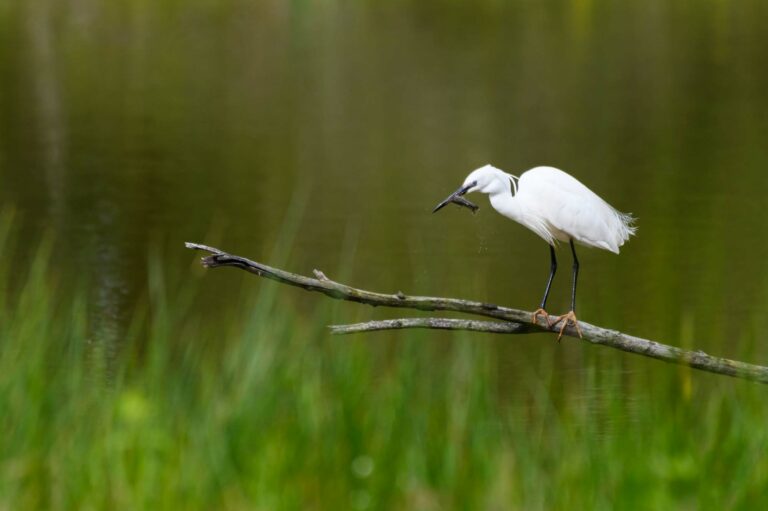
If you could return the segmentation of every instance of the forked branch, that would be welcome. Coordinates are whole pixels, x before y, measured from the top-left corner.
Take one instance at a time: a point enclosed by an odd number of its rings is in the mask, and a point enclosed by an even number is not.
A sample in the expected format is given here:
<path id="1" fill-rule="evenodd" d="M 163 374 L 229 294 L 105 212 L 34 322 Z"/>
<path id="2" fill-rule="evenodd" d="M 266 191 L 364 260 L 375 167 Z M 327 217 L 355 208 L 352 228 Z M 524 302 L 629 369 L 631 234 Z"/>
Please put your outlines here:
<path id="1" fill-rule="evenodd" d="M 509 334 L 559 332 L 559 327 L 548 328 L 531 322 L 532 313 L 487 303 L 452 298 L 409 296 L 399 291 L 393 294 L 378 293 L 356 288 L 330 280 L 320 271 L 314 270 L 315 279 L 265 265 L 240 256 L 229 254 L 219 249 L 195 243 L 186 243 L 187 248 L 205 251 L 212 254 L 202 258 L 202 265 L 208 268 L 232 266 L 281 283 L 324 294 L 332 298 L 377 306 L 405 308 L 426 311 L 450 311 L 496 319 L 502 321 L 483 321 L 463 319 L 433 318 L 413 318 L 373 321 L 349 325 L 335 325 L 330 327 L 333 334 L 344 334 L 396 329 L 419 328 L 472 331 Z M 768 383 L 768 367 L 712 356 L 701 351 L 691 351 L 580 322 L 584 341 L 602 345 L 676 364 L 680 364 L 704 371 Z M 579 338 L 573 327 L 569 326 L 564 331 L 566 336 Z"/>

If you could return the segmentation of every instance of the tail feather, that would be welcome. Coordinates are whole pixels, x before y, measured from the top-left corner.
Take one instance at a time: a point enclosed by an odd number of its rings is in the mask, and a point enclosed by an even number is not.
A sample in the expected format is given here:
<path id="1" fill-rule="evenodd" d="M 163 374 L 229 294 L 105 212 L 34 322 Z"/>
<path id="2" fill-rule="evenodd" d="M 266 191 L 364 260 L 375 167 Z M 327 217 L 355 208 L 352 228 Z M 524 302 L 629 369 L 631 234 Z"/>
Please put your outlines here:
<path id="1" fill-rule="evenodd" d="M 636 235 L 637 227 L 635 223 L 637 219 L 630 213 L 624 213 L 614 210 L 618 221 L 618 225 L 617 234 L 618 232 L 617 246 L 622 246 L 631 236 Z"/>

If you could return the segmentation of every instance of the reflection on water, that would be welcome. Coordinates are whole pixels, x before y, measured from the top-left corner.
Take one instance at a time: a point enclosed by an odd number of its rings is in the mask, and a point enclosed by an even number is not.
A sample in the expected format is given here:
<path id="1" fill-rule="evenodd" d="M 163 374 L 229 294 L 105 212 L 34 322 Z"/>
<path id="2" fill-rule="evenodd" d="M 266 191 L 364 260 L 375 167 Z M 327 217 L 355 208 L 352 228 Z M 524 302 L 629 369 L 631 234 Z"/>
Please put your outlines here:
<path id="1" fill-rule="evenodd" d="M 350 282 L 373 289 L 454 295 L 533 309 L 543 289 L 549 264 L 546 246 L 530 233 L 495 214 L 483 197 L 478 215 L 456 210 L 433 216 L 429 211 L 472 169 L 489 162 L 515 174 L 539 164 L 559 165 L 621 209 L 639 217 L 639 234 L 619 255 L 581 250 L 580 311 L 584 320 L 663 340 L 679 339 L 682 315 L 693 318 L 695 344 L 728 356 L 746 321 L 765 321 L 767 242 L 759 226 L 768 165 L 768 81 L 765 7 L 758 3 L 676 4 L 630 1 L 620 11 L 610 2 L 380 2 L 190 1 L 180 7 L 171 2 L 102 2 L 37 0 L 0 7 L 0 200 L 19 207 L 29 241 L 48 228 L 57 231 L 62 274 L 76 281 L 88 267 L 103 327 L 117 340 L 120 311 L 146 292 L 146 253 L 152 239 L 168 245 L 167 266 L 190 264 L 181 242 L 215 240 L 230 251 L 268 259 L 285 223 L 292 198 L 304 192 L 307 198 L 287 265 L 295 270 L 337 269 L 345 259 Z M 544 337 L 517 344 L 499 342 L 500 361 L 514 371 L 523 352 L 534 365 L 553 353 L 540 350 Z M 578 349 L 563 345 L 555 356 L 555 373 L 581 367 Z M 567 272 L 560 272 L 550 304 L 554 313 L 567 306 Z M 606 362 L 630 370 L 638 364 L 618 354 Z M 345 255 L 350 239 L 355 239 L 354 259 Z M 295 297 L 298 306 L 317 297 Z M 222 286 L 211 276 L 207 286 Z"/>

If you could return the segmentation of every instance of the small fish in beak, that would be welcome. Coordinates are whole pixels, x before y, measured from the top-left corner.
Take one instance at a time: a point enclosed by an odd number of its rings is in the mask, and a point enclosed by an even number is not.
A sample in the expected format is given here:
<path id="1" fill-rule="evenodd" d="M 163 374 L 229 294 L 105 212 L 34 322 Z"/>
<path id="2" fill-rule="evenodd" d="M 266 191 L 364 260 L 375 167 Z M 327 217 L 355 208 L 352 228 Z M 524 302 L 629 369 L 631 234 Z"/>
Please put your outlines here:
<path id="1" fill-rule="evenodd" d="M 468 208 L 474 213 L 480 208 L 476 205 L 462 196 L 476 184 L 472 183 L 466 186 L 463 186 L 437 205 L 433 210 L 433 214 L 448 204 L 453 203 Z"/>

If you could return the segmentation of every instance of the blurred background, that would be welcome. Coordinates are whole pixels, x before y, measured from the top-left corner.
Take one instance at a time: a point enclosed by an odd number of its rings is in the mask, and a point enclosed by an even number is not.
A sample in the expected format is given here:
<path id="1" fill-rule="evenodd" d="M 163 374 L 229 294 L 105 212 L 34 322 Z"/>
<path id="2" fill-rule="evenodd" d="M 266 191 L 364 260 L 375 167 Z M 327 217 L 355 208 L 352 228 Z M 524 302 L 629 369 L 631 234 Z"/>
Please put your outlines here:
<path id="1" fill-rule="evenodd" d="M 578 178 L 619 209 L 638 216 L 639 233 L 619 256 L 584 249 L 580 307 L 582 319 L 654 338 L 674 340 L 683 314 L 702 326 L 698 343 L 714 344 L 725 356 L 734 344 L 721 342 L 742 317 L 764 313 L 768 243 L 759 222 L 768 165 L 768 57 L 762 4 L 628 2 L 619 10 L 604 2 L 319 2 L 256 1 L 120 2 L 34 0 L 2 7 L 0 118 L 0 197 L 18 210 L 26 243 L 55 232 L 58 271 L 64 279 L 89 276 L 105 313 L 119 315 L 146 287 L 146 249 L 153 240 L 167 242 L 166 265 L 189 262 L 182 241 L 214 241 L 225 249 L 266 262 L 290 215 L 297 216 L 287 268 L 303 273 L 317 267 L 333 275 L 343 260 L 348 282 L 372 289 L 464 297 L 532 309 L 540 300 L 549 267 L 547 247 L 531 233 L 494 213 L 483 196 L 477 216 L 454 208 L 433 217 L 430 208 L 459 185 L 471 170 L 489 162 L 515 175 L 541 163 L 560 167 Z M 550 308 L 555 312 L 567 308 L 568 271 L 560 271 Z M 202 285 L 218 286 L 233 280 L 216 274 Z M 317 299 L 285 290 L 299 301 Z M 560 251 L 566 269 L 571 255 Z"/>
<path id="2" fill-rule="evenodd" d="M 501 439 L 512 422 L 525 438 L 536 419 L 538 435 L 574 406 L 583 412 L 572 424 L 576 430 L 588 421 L 606 428 L 639 420 L 660 395 L 665 403 L 653 420 L 676 431 L 701 425 L 702 416 L 676 417 L 681 402 L 696 410 L 717 390 L 720 404 L 751 398 L 755 415 L 744 422 L 719 408 L 713 413 L 730 426 L 712 426 L 712 464 L 723 428 L 734 427 L 733 455 L 747 475 L 740 494 L 703 478 L 706 464 L 689 452 L 664 470 L 608 496 L 597 487 L 581 502 L 594 508 L 646 495 L 642 481 L 660 490 L 656 504 L 754 505 L 768 481 L 768 466 L 738 457 L 756 449 L 739 433 L 764 427 L 766 401 L 753 384 L 687 371 L 655 361 L 548 336 L 517 338 L 437 333 L 409 337 L 394 333 L 331 340 L 321 328 L 325 323 L 403 316 L 403 311 L 371 310 L 352 304 L 325 306 L 326 299 L 227 270 L 203 272 L 182 242 L 197 241 L 299 273 L 321 268 L 328 276 L 370 290 L 460 297 L 533 310 L 541 298 L 549 267 L 548 248 L 534 234 L 496 214 L 483 196 L 477 215 L 452 207 L 434 216 L 430 210 L 477 167 L 489 163 L 517 175 L 536 165 L 552 165 L 571 173 L 618 209 L 635 214 L 639 231 L 618 256 L 603 251 L 580 249 L 579 319 L 671 344 L 766 364 L 764 326 L 768 320 L 768 240 L 762 220 L 768 176 L 768 4 L 760 1 L 562 0 L 533 1 L 139 0 L 26 0 L 0 3 L 0 206 L 11 213 L 14 248 L 6 293 L 23 286 L 26 264 L 48 239 L 56 296 L 80 295 L 91 353 L 115 375 L 139 307 L 154 313 L 152 267 L 160 268 L 171 311 L 184 295 L 185 316 L 218 332 L 219 351 L 252 337 L 225 334 L 247 320 L 252 308 L 232 316 L 232 305 L 258 303 L 266 287 L 289 324 L 318 324 L 313 342 L 323 346 L 322 361 L 350 349 L 370 366 L 365 385 L 389 377 L 397 388 L 401 357 L 416 357 L 439 387 L 450 365 L 479 349 L 483 372 L 467 369 L 466 378 L 487 378 L 485 420 Z M 488 471 L 456 478 L 476 479 L 472 490 L 461 494 L 454 483 L 426 477 L 424 495 L 344 486 L 337 500 L 305 485 L 300 493 L 359 508 L 546 508 L 558 504 L 540 481 L 538 501 L 526 493 L 503 493 L 514 478 L 495 480 Z M 549 304 L 552 314 L 567 312 L 570 254 L 560 249 L 561 266 Z M 352 471 L 374 471 L 375 454 L 349 454 Z M 137 342 L 195 343 L 171 330 L 164 338 L 137 334 Z M 585 406 L 611 391 L 616 407 Z M 445 396 L 449 406 L 461 406 L 468 397 Z M 367 423 L 348 418 L 363 439 Z M 366 393 L 370 406 L 389 406 Z M 720 488 L 719 501 L 702 489 Z M 498 493 L 493 503 L 472 499 Z M 530 406 L 549 403 L 538 416 Z M 419 453 L 416 439 L 403 447 Z"/>

